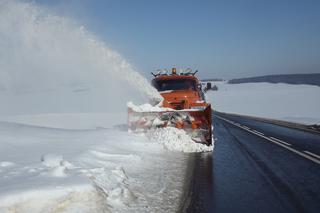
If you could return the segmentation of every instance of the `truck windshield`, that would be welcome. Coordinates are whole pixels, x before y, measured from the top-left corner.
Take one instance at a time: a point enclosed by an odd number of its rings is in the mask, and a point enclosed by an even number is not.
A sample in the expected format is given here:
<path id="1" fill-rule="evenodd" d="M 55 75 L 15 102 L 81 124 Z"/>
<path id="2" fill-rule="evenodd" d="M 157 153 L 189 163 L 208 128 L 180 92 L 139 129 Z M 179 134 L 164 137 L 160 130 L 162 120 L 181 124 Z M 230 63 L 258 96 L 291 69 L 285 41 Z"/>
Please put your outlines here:
<path id="1" fill-rule="evenodd" d="M 153 79 L 152 84 L 158 91 L 175 90 L 196 90 L 196 83 L 194 80 L 188 79 L 176 79 L 172 80 L 154 80 Z"/>

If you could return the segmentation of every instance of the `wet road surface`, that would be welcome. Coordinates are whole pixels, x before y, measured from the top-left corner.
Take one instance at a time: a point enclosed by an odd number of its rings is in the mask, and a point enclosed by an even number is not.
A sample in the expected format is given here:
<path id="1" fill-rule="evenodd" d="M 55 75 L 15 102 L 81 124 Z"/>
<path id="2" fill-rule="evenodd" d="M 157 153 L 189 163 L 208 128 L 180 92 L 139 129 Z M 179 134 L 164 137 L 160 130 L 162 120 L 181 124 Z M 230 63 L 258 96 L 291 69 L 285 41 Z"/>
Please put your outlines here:
<path id="1" fill-rule="evenodd" d="M 214 125 L 215 148 L 213 153 L 204 153 L 195 155 L 195 166 L 191 186 L 185 208 L 187 212 L 265 212 L 320 212 L 320 135 L 310 133 L 236 116 L 215 113 L 213 117 Z"/>

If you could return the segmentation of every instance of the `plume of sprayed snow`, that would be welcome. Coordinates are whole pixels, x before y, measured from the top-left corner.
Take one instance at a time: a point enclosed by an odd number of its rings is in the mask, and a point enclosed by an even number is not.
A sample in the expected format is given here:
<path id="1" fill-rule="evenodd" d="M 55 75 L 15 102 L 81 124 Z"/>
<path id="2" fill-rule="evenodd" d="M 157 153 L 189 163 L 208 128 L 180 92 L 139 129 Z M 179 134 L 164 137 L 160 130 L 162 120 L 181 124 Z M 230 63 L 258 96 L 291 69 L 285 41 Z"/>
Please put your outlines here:
<path id="1" fill-rule="evenodd" d="M 71 20 L 63 17 L 52 15 L 46 10 L 32 3 L 21 2 L 13 0 L 11 1 L 0 0 L 0 90 L 9 90 L 13 91 L 26 90 L 39 90 L 83 85 L 106 88 L 106 98 L 114 98 L 115 90 L 121 89 L 126 91 L 128 98 L 133 96 L 133 93 L 140 92 L 140 96 L 150 99 L 162 100 L 160 94 L 150 85 L 148 81 L 137 72 L 134 67 L 125 60 L 116 52 L 109 48 L 81 26 L 79 26 Z"/>

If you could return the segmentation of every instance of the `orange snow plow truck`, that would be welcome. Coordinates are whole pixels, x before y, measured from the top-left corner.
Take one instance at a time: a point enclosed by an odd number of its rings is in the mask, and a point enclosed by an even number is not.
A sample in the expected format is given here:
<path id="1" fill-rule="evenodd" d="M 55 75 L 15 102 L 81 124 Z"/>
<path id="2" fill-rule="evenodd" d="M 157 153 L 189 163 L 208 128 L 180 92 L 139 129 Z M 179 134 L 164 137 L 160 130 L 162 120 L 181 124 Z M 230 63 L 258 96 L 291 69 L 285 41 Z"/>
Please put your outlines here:
<path id="1" fill-rule="evenodd" d="M 194 72 L 190 69 L 178 73 L 175 67 L 170 74 L 167 70 L 158 71 L 156 74 L 152 73 L 154 77 L 152 84 L 159 92 L 164 99 L 161 104 L 161 106 L 151 110 L 138 110 L 133 107 L 128 106 L 128 126 L 130 130 L 135 132 L 140 131 L 146 131 L 153 128 L 173 127 L 185 130 L 188 135 L 190 135 L 193 141 L 210 145 L 212 144 L 212 124 L 211 105 L 206 102 L 202 88 L 201 83 L 195 75 L 197 71 Z"/>

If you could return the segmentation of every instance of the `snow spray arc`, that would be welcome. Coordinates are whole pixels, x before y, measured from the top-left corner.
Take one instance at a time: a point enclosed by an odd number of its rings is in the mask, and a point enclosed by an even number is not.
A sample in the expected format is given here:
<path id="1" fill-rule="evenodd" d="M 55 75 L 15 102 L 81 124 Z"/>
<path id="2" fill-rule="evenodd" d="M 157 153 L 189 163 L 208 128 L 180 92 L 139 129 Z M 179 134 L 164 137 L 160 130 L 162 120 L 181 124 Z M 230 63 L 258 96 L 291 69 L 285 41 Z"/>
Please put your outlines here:
<path id="1" fill-rule="evenodd" d="M 149 85 L 148 81 L 137 72 L 133 67 L 117 53 L 109 48 L 92 34 L 80 26 L 70 19 L 50 14 L 47 10 L 33 3 L 22 2 L 15 0 L 10 1 L 0 0 L 0 89 L 4 90 L 48 88 L 53 88 L 58 86 L 86 84 L 93 85 L 110 85 L 116 81 L 123 81 L 129 83 L 130 86 L 140 92 L 141 95 L 151 99 L 158 99 L 161 97 L 156 90 Z"/>

